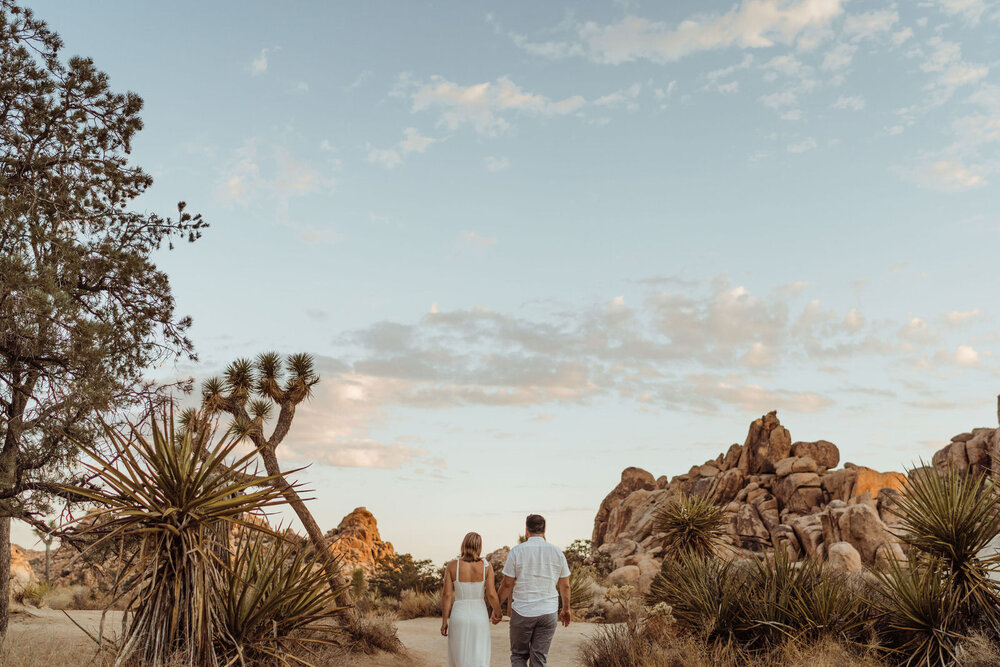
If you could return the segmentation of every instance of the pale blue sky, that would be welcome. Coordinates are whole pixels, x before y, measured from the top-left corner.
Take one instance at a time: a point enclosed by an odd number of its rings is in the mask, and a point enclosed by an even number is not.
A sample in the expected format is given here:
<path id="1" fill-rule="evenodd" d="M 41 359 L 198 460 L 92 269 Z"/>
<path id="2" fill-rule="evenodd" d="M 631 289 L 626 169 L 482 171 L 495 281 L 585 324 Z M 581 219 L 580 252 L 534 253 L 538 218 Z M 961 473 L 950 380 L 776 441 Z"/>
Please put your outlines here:
<path id="1" fill-rule="evenodd" d="M 288 466 L 317 461 L 303 476 L 315 489 L 314 511 L 327 529 L 357 505 L 368 505 L 396 548 L 439 561 L 454 553 L 464 532 L 478 529 L 491 549 L 514 540 L 528 511 L 547 514 L 553 542 L 589 537 L 596 507 L 628 464 L 677 475 L 743 439 L 750 420 L 774 408 L 797 440 L 825 438 L 838 443 L 846 460 L 895 469 L 930 454 L 955 432 L 995 422 L 1000 378 L 996 304 L 1000 162 L 1000 6 L 988 1 L 749 0 L 745 2 L 565 2 L 164 3 L 35 1 L 29 4 L 65 38 L 66 53 L 92 56 L 118 89 L 133 89 L 146 99 L 145 122 L 133 155 L 157 180 L 140 205 L 165 213 L 182 197 L 213 225 L 202 241 L 164 256 L 181 313 L 193 315 L 201 365 L 159 371 L 213 375 L 234 357 L 270 349 L 317 354 L 324 376 L 315 399 L 301 411 L 285 450 Z"/>

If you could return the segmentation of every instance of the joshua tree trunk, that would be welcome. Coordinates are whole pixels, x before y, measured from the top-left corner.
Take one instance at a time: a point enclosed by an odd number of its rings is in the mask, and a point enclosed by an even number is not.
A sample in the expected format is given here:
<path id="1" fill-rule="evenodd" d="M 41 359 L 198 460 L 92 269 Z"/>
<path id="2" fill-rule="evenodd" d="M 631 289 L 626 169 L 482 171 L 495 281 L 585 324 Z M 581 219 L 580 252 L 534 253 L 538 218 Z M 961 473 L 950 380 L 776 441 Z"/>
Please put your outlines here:
<path id="1" fill-rule="evenodd" d="M 9 619 L 10 603 L 10 585 L 11 557 L 10 532 L 11 520 L 9 516 L 0 516 L 0 554 L 4 555 L 0 559 L 0 643 L 6 638 Z"/>
<path id="2" fill-rule="evenodd" d="M 339 564 L 333 556 L 328 543 L 322 531 L 304 502 L 292 486 L 287 482 L 280 469 L 275 453 L 272 448 L 266 446 L 258 450 L 268 476 L 276 477 L 273 484 L 283 495 L 298 517 L 304 528 L 327 573 L 328 583 L 331 589 L 337 596 L 338 603 L 345 606 L 351 604 L 349 592 L 341 573 Z"/>

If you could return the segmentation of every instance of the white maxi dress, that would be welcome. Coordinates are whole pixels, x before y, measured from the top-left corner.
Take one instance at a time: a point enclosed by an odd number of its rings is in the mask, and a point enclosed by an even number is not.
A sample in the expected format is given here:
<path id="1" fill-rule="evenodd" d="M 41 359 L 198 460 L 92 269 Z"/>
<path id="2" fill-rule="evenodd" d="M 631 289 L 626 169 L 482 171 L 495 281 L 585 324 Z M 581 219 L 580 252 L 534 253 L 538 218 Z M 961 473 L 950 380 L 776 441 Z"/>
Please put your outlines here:
<path id="1" fill-rule="evenodd" d="M 456 575 L 454 585 L 455 599 L 451 612 L 448 630 L 448 643 L 446 667 L 490 667 L 491 645 L 489 613 L 484 599 L 485 576 L 487 563 L 483 559 L 483 575 L 481 581 L 471 582 L 460 582 L 460 563 L 456 560 Z"/>

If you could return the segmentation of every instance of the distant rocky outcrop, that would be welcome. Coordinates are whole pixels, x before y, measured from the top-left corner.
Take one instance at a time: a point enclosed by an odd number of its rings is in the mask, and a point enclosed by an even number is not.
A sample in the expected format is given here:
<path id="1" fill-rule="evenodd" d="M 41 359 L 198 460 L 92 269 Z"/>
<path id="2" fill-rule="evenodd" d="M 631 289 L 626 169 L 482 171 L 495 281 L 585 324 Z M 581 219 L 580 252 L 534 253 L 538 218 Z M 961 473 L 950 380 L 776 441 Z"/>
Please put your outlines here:
<path id="1" fill-rule="evenodd" d="M 33 582 L 37 581 L 29 560 L 28 555 L 25 550 L 18 546 L 12 544 L 10 547 L 11 560 L 10 577 L 10 585 L 12 591 L 23 589 Z"/>
<path id="2" fill-rule="evenodd" d="M 663 536 L 654 529 L 656 512 L 669 498 L 682 494 L 710 497 L 725 507 L 728 517 L 724 554 L 734 558 L 782 549 L 795 558 L 811 558 L 826 562 L 833 568 L 852 572 L 866 565 L 905 558 L 901 544 L 890 528 L 899 520 L 890 510 L 908 480 L 900 472 L 882 472 L 847 462 L 839 470 L 840 452 L 830 441 L 793 441 L 787 428 L 783 427 L 774 411 L 751 422 L 744 445 L 734 444 L 725 452 L 679 476 L 654 478 L 650 472 L 634 467 L 624 469 L 621 480 L 601 504 L 594 521 L 593 545 L 613 558 L 612 582 L 632 584 L 645 593 L 660 564 Z M 955 469 L 974 475 L 1000 471 L 1000 429 L 980 428 L 953 437 L 951 443 L 932 457 L 933 467 L 939 470 Z"/>
<path id="3" fill-rule="evenodd" d="M 382 541 L 374 515 L 364 507 L 358 507 L 342 519 L 337 528 L 326 533 L 326 538 L 330 544 L 333 553 L 342 557 L 345 569 L 352 570 L 359 567 L 370 573 L 381 560 L 394 556 L 395 552 L 392 543 Z"/>

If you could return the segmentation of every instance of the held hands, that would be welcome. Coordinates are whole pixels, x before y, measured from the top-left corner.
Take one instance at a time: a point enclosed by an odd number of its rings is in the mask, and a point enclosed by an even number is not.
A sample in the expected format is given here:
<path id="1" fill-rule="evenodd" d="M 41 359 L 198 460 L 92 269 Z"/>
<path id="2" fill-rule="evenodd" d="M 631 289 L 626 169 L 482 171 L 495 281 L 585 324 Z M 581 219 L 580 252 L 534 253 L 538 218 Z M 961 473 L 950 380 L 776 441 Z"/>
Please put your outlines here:
<path id="1" fill-rule="evenodd" d="M 443 618 L 440 631 L 442 636 L 447 637 L 448 635 L 449 620 Z"/>
<path id="2" fill-rule="evenodd" d="M 491 619 L 490 619 L 493 625 L 499 624 L 502 619 L 502 613 L 499 609 L 492 612 Z"/>
<path id="3" fill-rule="evenodd" d="M 567 609 L 560 612 L 559 616 L 559 620 L 563 625 L 565 627 L 569 627 L 571 620 L 570 611 Z"/>

